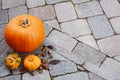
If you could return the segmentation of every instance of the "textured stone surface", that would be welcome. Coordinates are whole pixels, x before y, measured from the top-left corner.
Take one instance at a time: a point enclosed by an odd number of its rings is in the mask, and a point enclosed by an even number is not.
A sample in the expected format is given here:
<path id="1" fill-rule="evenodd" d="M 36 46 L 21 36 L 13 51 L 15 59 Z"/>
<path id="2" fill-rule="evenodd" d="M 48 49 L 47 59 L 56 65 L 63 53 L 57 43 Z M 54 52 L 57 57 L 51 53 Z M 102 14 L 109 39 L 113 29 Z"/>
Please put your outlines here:
<path id="1" fill-rule="evenodd" d="M 25 4 L 25 0 L 2 0 L 2 8 L 4 9 L 13 7 L 23 5 Z"/>
<path id="2" fill-rule="evenodd" d="M 1 5 L 2 1 L 1 3 L 2 0 L 0 0 L 0 11 L 2 7 Z"/>
<path id="3" fill-rule="evenodd" d="M 54 4 L 60 2 L 67 1 L 69 0 L 46 0 L 46 3 L 49 4 Z"/>
<path id="4" fill-rule="evenodd" d="M 50 74 L 51 74 L 51 76 L 63 75 L 62 74 L 71 73 L 71 72 L 76 72 L 77 70 L 76 64 L 73 63 L 74 63 L 61 56 L 55 52 L 53 53 L 53 58 L 52 59 L 49 59 L 49 70 L 50 70 Z M 60 61 L 59 63 L 56 64 L 53 64 L 56 63 L 57 61 Z M 58 60 L 56 61 L 56 60 Z"/>
<path id="5" fill-rule="evenodd" d="M 6 10 L 0 10 L 0 24 L 3 24 L 8 22 L 8 11 Z"/>
<path id="6" fill-rule="evenodd" d="M 120 17 L 115 17 L 117 18 L 112 18 L 110 21 L 114 30 L 116 34 L 120 34 L 120 22 L 119 24 L 120 20 Z"/>
<path id="7" fill-rule="evenodd" d="M 21 76 L 19 75 L 11 75 L 13 76 L 9 76 L 1 78 L 0 79 L 1 80 L 21 80 Z"/>
<path id="8" fill-rule="evenodd" d="M 36 7 L 39 6 L 45 5 L 45 0 L 26 0 L 27 2 L 27 7 L 30 8 Z"/>
<path id="9" fill-rule="evenodd" d="M 118 60 L 119 62 L 120 60 L 120 56 L 115 56 L 114 59 Z"/>
<path id="10" fill-rule="evenodd" d="M 59 22 L 62 22 L 72 20 L 77 18 L 74 8 L 71 2 L 63 2 L 65 3 L 60 3 L 55 5 L 54 7 L 55 7 L 56 14 Z"/>
<path id="11" fill-rule="evenodd" d="M 54 80 L 89 80 L 88 76 L 86 72 L 76 72 L 78 73 L 69 74 L 61 76 L 54 78 Z"/>
<path id="12" fill-rule="evenodd" d="M 49 34 L 52 29 L 52 26 L 48 25 L 49 24 L 44 24 L 46 32 L 46 36 Z"/>
<path id="13" fill-rule="evenodd" d="M 33 76 L 28 73 L 23 74 L 22 76 L 22 80 L 51 80 L 49 74 L 49 72 L 45 70 L 44 69 L 42 74 L 39 74 L 39 72 L 35 72 L 35 75 Z"/>
<path id="14" fill-rule="evenodd" d="M 106 70 L 112 75 L 113 79 L 114 80 L 120 80 L 120 75 L 119 77 L 120 71 L 120 62 L 118 62 L 110 58 L 106 58 L 106 59 L 103 63 L 101 67 L 102 71 L 105 71 Z"/>
<path id="15" fill-rule="evenodd" d="M 43 20 L 47 20 L 54 19 L 55 18 L 55 14 L 54 9 L 52 5 L 48 5 L 46 6 L 40 7 L 29 9 L 29 14 L 36 16 L 41 19 Z"/>
<path id="16" fill-rule="evenodd" d="M 0 42 L 4 37 L 4 30 L 6 26 L 6 24 L 2 25 L 0 25 Z"/>
<path id="17" fill-rule="evenodd" d="M 84 19 L 80 19 L 82 20 L 76 20 L 68 22 L 66 22 L 61 24 L 61 28 L 62 32 L 64 32 L 68 34 L 73 37 L 76 37 L 88 34 L 91 34 L 91 32 L 88 25 L 86 20 Z"/>
<path id="18" fill-rule="evenodd" d="M 114 34 L 112 28 L 107 19 L 104 15 L 100 15 L 102 16 L 97 16 L 88 18 L 88 22 L 92 31 L 93 31 L 93 35 L 94 35 L 96 39 L 104 38 L 105 37 L 110 36 Z"/>
<path id="19" fill-rule="evenodd" d="M 99 50 L 99 49 L 93 36 L 91 35 L 88 35 L 84 36 L 76 38 L 78 40 L 94 48 L 98 50 Z"/>
<path id="20" fill-rule="evenodd" d="M 56 51 L 63 56 L 69 59 L 70 60 L 71 60 L 75 63 L 81 65 L 86 61 L 85 59 L 81 57 L 81 55 L 71 52 L 62 47 L 58 46 L 55 45 Z"/>
<path id="21" fill-rule="evenodd" d="M 27 10 L 26 6 L 19 6 L 21 7 L 10 8 L 9 11 L 9 20 L 16 16 L 24 14 L 27 14 Z"/>
<path id="22" fill-rule="evenodd" d="M 104 80 L 104 79 L 92 73 L 89 73 L 90 80 Z"/>
<path id="23" fill-rule="evenodd" d="M 7 67 L 6 67 L 4 63 L 0 66 L 0 77 L 5 76 L 10 74 L 10 72 Z"/>
<path id="24" fill-rule="evenodd" d="M 100 3 L 103 8 L 103 9 L 105 12 L 107 16 L 107 17 L 111 18 L 112 17 L 120 16 L 120 5 L 117 0 L 110 0 L 112 1 L 106 0 L 101 0 Z"/>
<path id="25" fill-rule="evenodd" d="M 119 46 L 120 42 L 120 35 L 116 35 L 116 36 L 109 37 L 104 39 L 99 40 L 98 43 L 100 50 L 107 55 L 111 56 L 111 57 L 115 56 L 120 55 L 120 44 Z"/>
<path id="26" fill-rule="evenodd" d="M 47 21 L 43 22 L 51 26 L 56 29 L 60 30 L 60 27 L 56 19 Z"/>
<path id="27" fill-rule="evenodd" d="M 114 76 L 106 70 L 103 71 L 102 69 L 96 66 L 89 62 L 85 62 L 83 66 L 84 66 L 84 68 L 93 73 L 105 79 L 106 80 L 116 80 L 112 77 Z"/>
<path id="28" fill-rule="evenodd" d="M 72 0 L 74 4 L 75 3 L 76 4 L 77 3 L 81 3 L 86 2 L 91 0 Z"/>
<path id="29" fill-rule="evenodd" d="M 71 51 L 77 43 L 78 42 L 74 39 L 65 34 L 62 33 L 55 30 L 53 31 L 52 32 L 48 37 L 47 39 L 51 41 L 54 41 L 54 43 L 60 46 L 61 46 L 69 51 Z M 69 39 L 69 43 L 68 41 Z M 63 47 L 63 45 L 64 45 L 64 46 Z"/>
<path id="30" fill-rule="evenodd" d="M 99 66 L 101 62 L 101 60 L 102 62 L 105 57 L 106 56 L 102 53 L 84 44 L 79 42 L 75 48 L 74 48 L 73 52 L 80 56 L 87 61 L 88 61 L 94 64 L 95 65 Z"/>
<path id="31" fill-rule="evenodd" d="M 98 2 L 94 1 L 93 2 L 89 2 L 81 4 L 75 5 L 75 8 L 77 12 L 79 18 L 85 18 L 91 16 L 102 14 L 103 14 L 102 10 Z"/>

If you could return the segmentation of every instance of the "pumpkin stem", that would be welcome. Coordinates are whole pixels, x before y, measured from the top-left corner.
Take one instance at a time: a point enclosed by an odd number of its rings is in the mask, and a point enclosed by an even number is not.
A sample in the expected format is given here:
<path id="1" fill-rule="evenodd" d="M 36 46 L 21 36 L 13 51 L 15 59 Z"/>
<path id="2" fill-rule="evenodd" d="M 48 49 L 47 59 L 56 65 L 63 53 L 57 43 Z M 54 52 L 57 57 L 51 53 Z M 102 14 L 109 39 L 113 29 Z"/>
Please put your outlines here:
<path id="1" fill-rule="evenodd" d="M 29 26 L 30 26 L 30 21 L 27 19 L 25 18 L 21 21 L 20 26 L 21 26 L 25 28 Z"/>

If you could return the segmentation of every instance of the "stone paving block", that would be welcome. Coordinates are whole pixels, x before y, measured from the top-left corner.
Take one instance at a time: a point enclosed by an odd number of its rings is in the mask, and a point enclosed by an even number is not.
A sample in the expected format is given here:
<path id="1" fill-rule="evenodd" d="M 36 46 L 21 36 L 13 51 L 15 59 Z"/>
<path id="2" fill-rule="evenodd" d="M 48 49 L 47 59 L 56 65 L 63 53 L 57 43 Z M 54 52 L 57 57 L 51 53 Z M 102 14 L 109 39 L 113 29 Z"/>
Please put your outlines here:
<path id="1" fill-rule="evenodd" d="M 60 30 L 60 27 L 58 22 L 55 18 L 54 20 L 45 21 L 44 23 L 45 23 L 51 26 L 56 29 Z"/>
<path id="2" fill-rule="evenodd" d="M 44 24 L 46 32 L 46 36 L 51 32 L 52 28 L 53 27 L 47 24 Z"/>
<path id="3" fill-rule="evenodd" d="M 62 32 L 64 32 L 68 34 L 73 37 L 75 37 L 82 36 L 87 34 L 91 34 L 91 32 L 87 22 L 85 19 L 79 19 L 81 20 L 76 20 L 68 22 L 63 23 L 61 24 L 61 28 Z"/>
<path id="4" fill-rule="evenodd" d="M 9 11 L 9 20 L 16 16 L 24 14 L 27 14 L 27 10 L 26 6 L 18 6 L 20 7 L 10 8 Z"/>
<path id="5" fill-rule="evenodd" d="M 103 71 L 107 70 L 112 76 L 113 78 L 113 80 L 120 80 L 120 75 L 119 77 L 120 71 L 120 62 L 115 61 L 115 60 L 110 58 L 106 58 L 101 67 L 100 67 L 102 70 Z"/>
<path id="6" fill-rule="evenodd" d="M 89 73 L 90 80 L 106 80 L 92 73 Z"/>
<path id="7" fill-rule="evenodd" d="M 116 80 L 112 77 L 114 76 L 106 70 L 103 71 L 102 69 L 89 62 L 85 62 L 83 66 L 84 68 L 93 73 L 97 75 L 106 80 Z"/>
<path id="8" fill-rule="evenodd" d="M 36 7 L 39 6 L 45 5 L 45 0 L 26 0 L 27 2 L 27 7 L 30 8 Z"/>
<path id="9" fill-rule="evenodd" d="M 115 56 L 114 59 L 117 59 L 115 60 L 120 61 L 120 56 Z"/>
<path id="10" fill-rule="evenodd" d="M 35 72 L 35 75 L 33 76 L 28 73 L 23 74 L 22 76 L 22 80 L 51 80 L 50 77 L 49 72 L 47 70 L 43 70 L 43 73 L 41 74 L 38 73 L 40 72 Z"/>
<path id="11" fill-rule="evenodd" d="M 54 80 L 89 80 L 88 75 L 86 72 L 76 72 L 78 73 L 69 74 L 61 76 L 54 78 Z"/>
<path id="12" fill-rule="evenodd" d="M 2 25 L 0 25 L 0 42 L 4 37 L 4 30 L 6 26 L 6 24 Z"/>
<path id="13" fill-rule="evenodd" d="M 92 63 L 97 66 L 99 66 L 102 60 L 103 61 L 105 57 L 105 55 L 104 54 L 98 51 L 97 50 L 90 47 L 84 44 L 79 42 L 75 48 L 74 48 L 73 52 L 80 56 L 87 61 L 91 62 Z"/>
<path id="14" fill-rule="evenodd" d="M 2 8 L 4 9 L 13 7 L 20 6 L 25 4 L 25 0 L 2 0 Z"/>
<path id="15" fill-rule="evenodd" d="M 63 56 L 67 58 L 75 63 L 79 65 L 82 65 L 86 60 L 85 59 L 81 57 L 82 56 L 75 53 L 69 51 L 62 47 L 55 45 L 54 45 L 56 49 L 56 53 L 57 52 Z"/>
<path id="16" fill-rule="evenodd" d="M 47 39 L 51 41 L 54 41 L 54 43 L 60 46 L 61 46 L 69 51 L 71 51 L 77 43 L 77 41 L 69 36 L 58 31 L 55 30 L 53 31 L 52 32 L 48 37 Z"/>
<path id="17" fill-rule="evenodd" d="M 73 4 L 70 2 L 63 2 L 65 3 L 60 3 L 55 5 L 54 7 L 55 7 L 56 14 L 59 22 L 69 21 L 70 20 L 77 19 L 77 18 L 74 8 Z"/>
<path id="18" fill-rule="evenodd" d="M 97 15 L 103 14 L 103 12 L 98 2 L 96 1 L 91 1 L 93 2 L 89 2 L 81 4 L 75 5 L 75 8 L 79 18 L 84 18 Z"/>
<path id="19" fill-rule="evenodd" d="M 77 70 L 76 64 L 72 62 L 58 54 L 59 53 L 54 52 L 52 56 L 54 57 L 51 59 L 49 59 L 49 68 L 51 76 L 64 75 L 62 74 L 70 73 L 78 71 Z M 53 64 L 57 62 L 58 62 L 57 64 Z"/>
<path id="20" fill-rule="evenodd" d="M 77 3 L 81 3 L 89 1 L 91 0 L 73 0 L 71 1 L 75 4 Z"/>
<path id="21" fill-rule="evenodd" d="M 105 14 L 106 14 L 108 18 L 120 16 L 120 5 L 117 0 L 109 0 L 111 1 L 107 0 L 101 0 L 100 3 L 102 7 L 105 12 Z"/>
<path id="22" fill-rule="evenodd" d="M 119 56 L 120 54 L 120 44 L 119 46 L 120 42 L 120 35 L 115 35 L 117 36 L 114 36 L 106 38 L 99 40 L 98 41 L 98 45 L 101 51 L 107 55 L 111 56 L 111 57 L 115 56 Z"/>
<path id="23" fill-rule="evenodd" d="M 52 5 L 48 5 L 46 6 L 40 7 L 29 9 L 29 14 L 33 15 L 43 20 L 47 20 L 54 19 L 55 18 L 55 14 L 54 9 Z"/>
<path id="24" fill-rule="evenodd" d="M 120 22 L 119 24 L 120 20 L 120 17 L 115 17 L 117 18 L 112 18 L 110 21 L 114 30 L 116 34 L 120 34 Z"/>
<path id="25" fill-rule="evenodd" d="M 111 26 L 108 21 L 106 17 L 103 15 L 99 16 L 97 16 L 88 18 L 88 22 L 93 33 L 93 34 L 97 40 L 98 39 L 102 38 L 113 35 L 114 33 Z"/>
<path id="26" fill-rule="evenodd" d="M 10 72 L 7 67 L 6 67 L 4 63 L 3 63 L 1 67 L 0 65 L 0 77 L 2 77 L 10 74 Z"/>
<path id="27" fill-rule="evenodd" d="M 2 7 L 1 6 L 2 1 L 1 3 L 1 1 L 3 0 L 0 0 L 0 11 Z"/>
<path id="28" fill-rule="evenodd" d="M 99 49 L 95 40 L 93 36 L 91 35 L 87 35 L 85 36 L 84 36 L 76 38 L 78 40 L 94 48 L 98 50 L 99 50 Z"/>
<path id="29" fill-rule="evenodd" d="M 8 22 L 8 10 L 0 10 L 0 24 L 4 24 Z"/>
<path id="30" fill-rule="evenodd" d="M 0 80 L 2 79 L 3 80 L 21 80 L 21 76 L 19 75 L 11 75 L 13 76 L 9 76 L 1 78 Z"/>
<path id="31" fill-rule="evenodd" d="M 70 1 L 68 0 L 46 0 L 46 3 L 49 4 L 53 4 L 66 1 Z"/>

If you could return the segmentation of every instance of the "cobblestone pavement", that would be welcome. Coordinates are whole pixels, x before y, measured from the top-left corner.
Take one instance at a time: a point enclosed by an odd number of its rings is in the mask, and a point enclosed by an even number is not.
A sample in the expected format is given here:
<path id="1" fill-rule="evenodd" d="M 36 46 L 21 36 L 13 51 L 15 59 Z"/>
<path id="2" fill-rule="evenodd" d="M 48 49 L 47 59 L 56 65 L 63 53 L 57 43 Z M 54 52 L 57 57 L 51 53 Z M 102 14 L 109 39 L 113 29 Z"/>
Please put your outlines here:
<path id="1" fill-rule="evenodd" d="M 0 0 L 0 80 L 120 80 L 120 0 Z M 46 39 L 44 43 L 46 45 L 50 44 L 54 46 L 56 49 L 53 54 L 53 58 L 48 60 L 48 62 L 52 60 L 56 60 L 56 59 L 60 61 L 61 62 L 55 65 L 49 64 L 49 71 L 44 70 L 43 74 L 39 74 L 38 72 L 35 72 L 35 76 L 31 76 L 29 73 L 20 74 L 19 70 L 12 71 L 12 72 L 7 69 L 4 64 L 4 60 L 7 53 L 10 50 L 6 43 L 4 39 L 3 32 L 6 25 L 10 20 L 12 18 L 21 14 L 30 14 L 34 15 L 43 20 L 46 30 Z"/>

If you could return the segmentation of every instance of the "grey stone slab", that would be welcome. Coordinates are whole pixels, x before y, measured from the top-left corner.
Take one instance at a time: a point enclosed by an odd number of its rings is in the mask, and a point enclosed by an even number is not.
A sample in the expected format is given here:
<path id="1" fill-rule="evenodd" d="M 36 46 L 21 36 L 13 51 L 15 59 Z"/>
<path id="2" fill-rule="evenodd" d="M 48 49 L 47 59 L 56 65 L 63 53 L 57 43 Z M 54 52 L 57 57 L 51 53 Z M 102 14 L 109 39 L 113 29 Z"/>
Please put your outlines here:
<path id="1" fill-rule="evenodd" d="M 77 19 L 77 18 L 74 8 L 73 4 L 70 2 L 66 2 L 62 3 L 59 3 L 54 6 L 59 23 L 60 22 L 62 22 L 72 20 Z"/>
<path id="2" fill-rule="evenodd" d="M 4 9 L 13 7 L 18 6 L 24 5 L 25 4 L 25 0 L 2 0 L 2 8 Z"/>
<path id="3" fill-rule="evenodd" d="M 67 0 L 46 0 L 46 3 L 49 4 L 53 4 L 65 1 L 69 1 Z"/>
<path id="4" fill-rule="evenodd" d="M 28 73 L 23 74 L 22 76 L 22 80 L 51 80 L 50 77 L 49 72 L 45 70 L 44 69 L 42 74 L 39 74 L 39 72 L 35 72 L 35 75 L 33 76 Z"/>
<path id="5" fill-rule="evenodd" d="M 106 80 L 116 80 L 112 77 L 114 76 L 106 70 L 103 71 L 102 69 L 89 62 L 85 62 L 83 66 L 84 68 L 93 73 L 97 75 Z"/>
<path id="6" fill-rule="evenodd" d="M 103 70 L 101 71 L 106 71 L 107 70 L 109 74 L 110 72 L 111 76 L 112 74 L 113 80 L 120 80 L 120 75 L 119 77 L 120 71 L 120 62 L 118 62 L 115 60 L 110 58 L 106 58 L 101 67 L 99 67 Z"/>
<path id="7" fill-rule="evenodd" d="M 73 52 L 80 56 L 87 61 L 91 62 L 92 63 L 97 66 L 99 66 L 101 62 L 101 60 L 102 62 L 105 57 L 106 56 L 102 53 L 84 44 L 79 42 L 75 48 L 74 48 Z"/>
<path id="8" fill-rule="evenodd" d="M 4 24 L 8 22 L 8 10 L 0 10 L 0 24 Z"/>
<path id="9" fill-rule="evenodd" d="M 34 8 L 29 9 L 29 14 L 33 15 L 41 19 L 42 20 L 47 20 L 54 19 L 56 15 L 55 14 L 54 9 L 52 5 L 46 5 L 46 6 Z"/>
<path id="10" fill-rule="evenodd" d="M 82 65 L 85 61 L 81 56 L 74 53 L 70 51 L 69 51 L 62 47 L 56 44 L 55 44 L 53 40 L 51 41 L 52 40 L 45 39 L 44 45 L 48 46 L 46 45 L 52 45 L 55 49 L 56 52 L 68 59 L 72 61 L 77 64 Z"/>
<path id="11" fill-rule="evenodd" d="M 116 34 L 120 34 L 120 22 L 119 24 L 120 20 L 120 17 L 115 17 L 117 18 L 112 18 L 110 21 L 114 30 Z"/>
<path id="12" fill-rule="evenodd" d="M 6 24 L 2 25 L 0 25 L 0 42 L 4 37 L 4 30 L 6 26 Z"/>
<path id="13" fill-rule="evenodd" d="M 114 59 L 117 59 L 115 60 L 120 61 L 120 56 L 115 56 Z"/>
<path id="14" fill-rule="evenodd" d="M 71 51 L 77 43 L 77 41 L 69 36 L 65 34 L 55 30 L 53 30 L 50 35 L 49 35 L 47 39 L 51 41 L 54 41 L 55 44 L 61 46 L 69 51 Z"/>
<path id="15" fill-rule="evenodd" d="M 76 39 L 92 47 L 98 50 L 99 50 L 99 49 L 95 40 L 93 36 L 91 35 L 85 35 L 87 36 L 83 36 L 76 38 Z"/>
<path id="16" fill-rule="evenodd" d="M 98 45 L 101 51 L 107 55 L 111 56 L 111 57 L 115 56 L 119 56 L 120 54 L 120 44 L 119 46 L 120 42 L 120 35 L 115 35 L 117 36 L 114 36 L 102 39 L 98 41 Z"/>
<path id="17" fill-rule="evenodd" d="M 26 0 L 27 2 L 27 7 L 29 8 L 38 7 L 36 6 L 41 6 L 45 5 L 45 0 Z"/>
<path id="18" fill-rule="evenodd" d="M 0 0 L 0 11 L 2 7 L 1 5 L 2 1 L 3 0 Z"/>
<path id="19" fill-rule="evenodd" d="M 88 22 L 92 31 L 93 31 L 93 35 L 94 35 L 96 39 L 104 38 L 105 37 L 113 35 L 114 33 L 111 26 L 108 21 L 106 17 L 103 15 L 99 16 L 97 16 L 88 18 Z"/>
<path id="20" fill-rule="evenodd" d="M 107 0 L 101 0 L 100 3 L 103 8 L 103 9 L 106 14 L 108 18 L 120 16 L 120 5 L 117 0 L 109 0 L 111 1 Z"/>
<path id="21" fill-rule="evenodd" d="M 93 2 L 89 2 L 81 4 L 75 5 L 75 8 L 79 18 L 84 18 L 97 15 L 103 14 L 102 10 L 98 2 L 96 1 L 91 1 Z"/>
<path id="22" fill-rule="evenodd" d="M 88 75 L 86 72 L 76 72 L 78 73 L 69 74 L 61 76 L 54 78 L 54 80 L 89 80 Z"/>
<path id="23" fill-rule="evenodd" d="M 89 73 L 90 80 L 106 80 L 92 73 Z"/>
<path id="24" fill-rule="evenodd" d="M 13 76 L 8 76 L 3 78 L 3 80 L 5 79 L 6 80 L 21 80 L 21 76 L 19 75 L 11 75 Z"/>
<path id="25" fill-rule="evenodd" d="M 72 37 L 76 37 L 85 35 L 90 34 L 91 34 L 91 31 L 86 20 L 84 19 L 78 19 L 80 20 L 76 20 L 67 22 L 61 24 L 61 28 L 62 32 L 64 32 L 71 36 Z"/>
<path id="26" fill-rule="evenodd" d="M 27 10 L 26 6 L 18 6 L 20 7 L 10 8 L 9 11 L 9 20 L 16 16 L 24 14 L 27 14 Z"/>
<path id="27" fill-rule="evenodd" d="M 4 63 L 3 62 L 1 67 L 0 65 L 0 77 L 2 77 L 10 74 L 10 72 L 8 68 L 6 67 Z"/>
<path id="28" fill-rule="evenodd" d="M 45 21 L 44 23 L 45 23 L 49 25 L 58 30 L 60 30 L 60 27 L 58 22 L 55 18 L 54 20 Z"/>
<path id="29" fill-rule="evenodd" d="M 49 24 L 44 24 L 46 32 L 46 37 L 52 30 L 52 26 L 48 25 Z"/>
<path id="30" fill-rule="evenodd" d="M 49 59 L 49 68 L 51 76 L 64 75 L 62 74 L 70 73 L 78 71 L 77 70 L 76 64 L 70 61 L 58 54 L 58 53 L 55 52 L 51 54 L 54 54 L 52 56 L 54 57 L 51 59 Z M 56 63 L 57 62 L 59 63 Z M 55 63 L 57 64 L 54 64 Z"/>
<path id="31" fill-rule="evenodd" d="M 71 1 L 75 4 L 77 3 L 81 3 L 89 1 L 91 0 L 73 0 Z"/>

